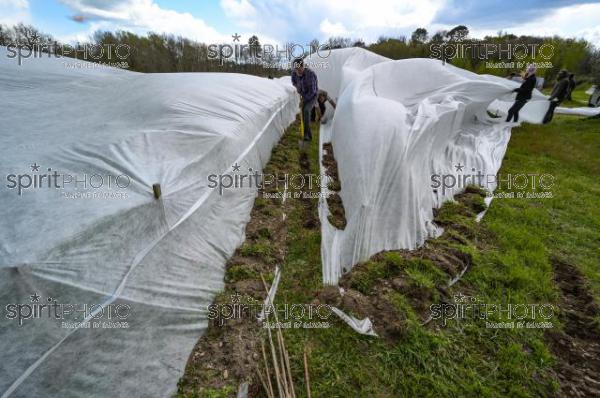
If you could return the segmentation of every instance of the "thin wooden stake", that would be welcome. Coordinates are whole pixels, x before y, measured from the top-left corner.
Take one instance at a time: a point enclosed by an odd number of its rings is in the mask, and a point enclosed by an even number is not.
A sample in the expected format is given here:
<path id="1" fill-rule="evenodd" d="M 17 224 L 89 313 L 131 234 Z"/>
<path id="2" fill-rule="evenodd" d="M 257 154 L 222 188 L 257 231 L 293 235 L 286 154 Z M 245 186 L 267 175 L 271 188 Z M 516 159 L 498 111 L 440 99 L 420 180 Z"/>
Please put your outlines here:
<path id="1" fill-rule="evenodd" d="M 264 340 L 263 342 L 261 338 L 261 345 L 264 363 L 265 363 L 266 374 L 268 383 L 268 387 L 269 387 L 267 391 L 269 395 L 269 397 L 274 397 L 274 393 L 271 381 L 270 370 L 268 364 L 268 362 L 264 344 Z"/>
<path id="2" fill-rule="evenodd" d="M 284 355 L 286 361 L 287 371 L 291 388 L 292 398 L 296 398 L 295 390 L 292 376 L 290 363 L 289 358 L 289 354 L 287 350 L 285 348 Z"/>
<path id="3" fill-rule="evenodd" d="M 272 391 L 269 390 L 269 388 L 266 383 L 261 370 L 260 369 L 259 365 L 257 363 L 256 368 L 256 370 L 261 383 L 266 393 L 268 398 L 274 398 L 273 394 L 272 396 Z M 269 385 L 270 383 L 270 379 L 268 375 L 267 376 L 267 380 L 269 380 Z"/>
<path id="4" fill-rule="evenodd" d="M 282 391 L 285 392 L 283 389 L 284 385 L 282 387 L 282 380 L 278 365 L 277 364 L 277 357 L 271 331 L 269 327 L 266 327 L 269 339 L 269 343 L 271 348 L 271 354 L 276 377 L 277 384 L 279 396 L 282 397 Z M 266 291 L 268 296 L 268 290 L 265 281 L 261 273 L 261 278 Z M 266 319 L 268 322 L 268 314 Z"/>
<path id="5" fill-rule="evenodd" d="M 281 332 L 280 328 L 277 328 L 277 339 L 279 351 L 279 361 L 278 366 L 282 370 L 282 374 L 284 389 L 286 397 L 291 397 L 290 390 L 288 384 L 288 377 L 285 364 L 284 357 L 284 349 L 282 345 L 281 336 Z M 277 317 L 276 322 L 278 323 Z"/>
<path id="6" fill-rule="evenodd" d="M 305 347 L 304 354 L 304 362 L 305 378 L 305 382 L 307 390 L 307 397 L 310 398 L 311 398 L 310 382 L 309 375 L 308 365 L 306 349 Z"/>

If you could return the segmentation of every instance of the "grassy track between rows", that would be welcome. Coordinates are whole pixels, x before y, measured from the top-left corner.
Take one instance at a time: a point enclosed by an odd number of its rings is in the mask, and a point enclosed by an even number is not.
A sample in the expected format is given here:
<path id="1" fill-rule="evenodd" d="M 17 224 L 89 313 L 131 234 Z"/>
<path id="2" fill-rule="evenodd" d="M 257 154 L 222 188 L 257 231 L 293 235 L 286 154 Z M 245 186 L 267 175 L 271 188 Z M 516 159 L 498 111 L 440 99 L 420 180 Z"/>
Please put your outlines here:
<path id="1" fill-rule="evenodd" d="M 583 276 L 582 283 L 597 304 L 600 300 L 600 121 L 558 114 L 550 125 L 525 125 L 514 130 L 500 174 L 550 174 L 555 178 L 551 198 L 495 198 L 481 224 L 466 216 L 458 203 L 447 203 L 437 215 L 460 227 L 425 245 L 448 245 L 472 259 L 472 265 L 461 281 L 446 292 L 449 296 L 464 293 L 486 303 L 515 304 L 550 303 L 560 309 L 553 321 L 552 333 L 563 333 L 568 318 L 562 315 L 564 298 L 556 276 L 555 263 L 567 264 Z M 387 289 L 384 297 L 395 306 L 396 315 L 403 323 L 402 333 L 394 339 L 360 336 L 336 318 L 331 319 L 331 327 L 323 329 L 285 329 L 284 333 L 291 357 L 292 369 L 299 397 L 306 396 L 303 378 L 303 352 L 308 351 L 312 397 L 525 397 L 561 395 L 565 392 L 557 375 L 561 359 L 556 357 L 550 344 L 547 329 L 487 329 L 484 319 L 451 320 L 445 325 L 422 325 L 420 314 L 411 305 L 411 298 L 401 289 Z M 312 303 L 322 291 L 320 253 L 320 225 L 311 221 L 316 219 L 317 199 L 290 199 L 286 206 L 287 222 L 282 278 L 276 298 L 276 303 Z M 318 173 L 318 140 L 311 142 L 304 158 L 296 144 L 298 137 L 297 125 L 293 125 L 285 134 L 270 167 L 291 172 Z M 438 299 L 439 273 L 428 261 L 420 265 L 394 257 L 392 260 L 407 280 L 408 286 L 433 299 Z M 379 258 L 358 268 L 349 278 L 351 286 L 363 286 L 367 283 L 385 283 Z M 231 396 L 240 380 L 227 380 L 224 387 L 206 390 L 194 385 L 188 376 L 179 396 Z M 597 315 L 589 328 L 597 328 L 600 320 Z M 503 187 L 498 192 L 511 192 Z M 259 198 L 256 204 L 265 205 Z"/>

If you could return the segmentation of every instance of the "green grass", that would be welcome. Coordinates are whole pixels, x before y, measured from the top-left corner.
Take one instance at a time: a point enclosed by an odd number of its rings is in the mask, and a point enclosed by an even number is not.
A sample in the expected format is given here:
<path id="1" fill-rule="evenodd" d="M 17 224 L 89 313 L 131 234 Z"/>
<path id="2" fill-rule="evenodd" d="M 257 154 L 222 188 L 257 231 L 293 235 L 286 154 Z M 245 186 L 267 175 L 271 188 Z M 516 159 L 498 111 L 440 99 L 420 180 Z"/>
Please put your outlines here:
<path id="1" fill-rule="evenodd" d="M 587 279 L 595 299 L 600 301 L 600 208 L 600 121 L 557 115 L 549 126 L 525 125 L 514 130 L 500 173 L 525 174 L 532 173 L 553 175 L 555 183 L 551 190 L 553 197 L 542 199 L 494 199 L 481 224 L 476 224 L 471 215 L 456 203 L 446 203 L 436 215 L 441 222 L 456 226 L 440 238 L 429 241 L 426 245 L 451 247 L 472 257 L 472 267 L 449 293 L 465 292 L 489 304 L 547 303 L 557 304 L 560 293 L 554 281 L 550 258 L 555 257 L 574 265 Z M 386 295 L 405 325 L 402 337 L 394 342 L 359 335 L 332 315 L 330 329 L 287 329 L 283 331 L 290 354 L 297 395 L 306 397 L 302 361 L 304 349 L 308 350 L 312 397 L 542 397 L 554 395 L 559 386 L 552 369 L 555 360 L 546 344 L 543 329 L 489 329 L 481 319 L 449 320 L 445 327 L 422 326 L 419 317 L 402 291 L 393 290 Z M 307 211 L 316 214 L 317 200 L 311 199 L 309 209 L 299 199 L 286 201 L 288 220 L 287 253 L 276 301 L 281 304 L 311 303 L 322 288 L 319 227 L 306 227 Z M 380 279 L 405 274 L 411 285 L 432 292 L 431 298 L 439 299 L 434 288 L 444 282 L 444 274 L 429 260 L 406 259 L 396 252 L 388 252 L 374 258 L 350 276 L 351 286 L 368 295 Z M 297 130 L 292 127 L 283 138 L 283 145 L 287 145 L 286 158 L 278 159 L 290 174 L 300 172 Z M 271 259 L 272 252 L 266 231 L 257 243 L 242 246 L 244 255 Z M 310 172 L 319 173 L 317 141 L 307 149 Z M 232 267 L 228 272 L 228 278 L 247 278 L 243 272 Z M 478 196 L 468 197 L 474 210 L 483 206 Z M 582 101 L 581 92 L 575 92 L 574 101 Z M 562 328 L 560 322 L 553 318 L 554 328 Z M 500 191 L 513 191 L 504 186 Z M 258 199 L 257 206 L 266 206 Z"/>
<path id="2" fill-rule="evenodd" d="M 197 393 L 198 394 L 187 395 L 186 398 L 227 398 L 235 395 L 237 391 L 234 386 L 227 385 L 222 388 L 218 389 L 214 388 L 203 389 L 202 391 Z"/>
<path id="3" fill-rule="evenodd" d="M 389 277 L 389 271 L 384 263 L 375 261 L 367 261 L 362 267 L 351 275 L 350 282 L 350 286 L 364 294 L 368 294 L 372 292 L 377 281 L 384 278 Z"/>
<path id="4" fill-rule="evenodd" d="M 409 278 L 414 284 L 416 286 L 420 288 L 425 288 L 434 290 L 436 286 L 440 286 L 446 278 L 445 274 L 436 266 L 431 261 L 423 259 L 412 259 L 406 262 L 406 272 Z"/>
<path id="5" fill-rule="evenodd" d="M 600 298 L 600 211 L 598 207 L 600 195 L 600 125 L 598 121 L 557 115 L 552 123 L 546 126 L 528 125 L 514 130 L 501 173 L 530 173 L 553 174 L 556 182 L 551 199 L 495 199 L 481 225 L 477 227 L 451 202 L 441 209 L 439 217 L 465 227 L 441 239 L 472 255 L 474 264 L 453 291 L 460 291 L 465 285 L 483 302 L 503 304 L 512 303 L 557 303 L 559 296 L 549 258 L 555 255 L 575 265 L 589 280 L 596 298 Z M 357 334 L 340 321 L 334 320 L 330 329 L 293 329 L 285 331 L 298 384 L 302 388 L 302 365 L 300 361 L 305 346 L 310 348 L 311 383 L 313 396 L 339 397 L 355 395 L 381 397 L 413 396 L 426 397 L 520 397 L 551 396 L 559 386 L 551 370 L 554 360 L 545 342 L 543 329 L 487 329 L 481 320 L 450 321 L 446 327 L 436 330 L 422 326 L 403 294 L 394 291 L 389 297 L 408 324 L 403 340 L 394 344 Z M 281 302 L 310 302 L 320 284 L 320 251 L 318 231 L 304 229 L 300 217 L 292 219 L 290 250 L 277 299 Z M 352 282 L 359 291 L 370 292 L 378 278 L 389 276 L 393 269 L 387 263 L 395 263 L 408 274 L 413 283 L 432 290 L 441 277 L 437 269 L 426 262 L 408 263 L 396 254 L 397 258 L 369 262 L 362 272 L 352 276 Z M 485 250 L 478 249 L 471 243 L 469 234 L 484 242 Z M 311 167 L 317 171 L 316 152 L 311 151 Z M 482 236 L 475 227 L 486 231 Z M 561 328 L 560 322 L 554 321 L 555 327 Z"/>
<path id="6" fill-rule="evenodd" d="M 503 173 L 521 173 L 526 172 L 553 175 L 555 183 L 551 190 L 554 197 L 543 199 L 499 199 L 494 202 L 484 221 L 485 225 L 495 232 L 503 249 L 502 258 L 508 261 L 512 258 L 517 265 L 525 265 L 533 280 L 551 272 L 548 257 L 554 256 L 575 265 L 590 282 L 595 298 L 600 298 L 600 188 L 600 162 L 597 155 L 600 150 L 600 124 L 598 120 L 583 119 L 579 117 L 557 115 L 553 123 L 546 126 L 527 125 L 515 130 L 502 169 Z M 545 291 L 551 290 L 546 277 L 540 280 Z"/>
<path id="7" fill-rule="evenodd" d="M 231 283 L 246 279 L 259 279 L 260 275 L 258 272 L 253 270 L 246 266 L 240 265 L 233 265 L 226 270 L 225 280 L 227 283 Z"/>
<path id="8" fill-rule="evenodd" d="M 273 254 L 275 249 L 271 243 L 266 239 L 261 239 L 261 241 L 254 243 L 250 243 L 248 242 L 244 243 L 240 249 L 240 254 L 247 257 L 254 257 L 261 258 L 268 263 L 274 262 Z"/>

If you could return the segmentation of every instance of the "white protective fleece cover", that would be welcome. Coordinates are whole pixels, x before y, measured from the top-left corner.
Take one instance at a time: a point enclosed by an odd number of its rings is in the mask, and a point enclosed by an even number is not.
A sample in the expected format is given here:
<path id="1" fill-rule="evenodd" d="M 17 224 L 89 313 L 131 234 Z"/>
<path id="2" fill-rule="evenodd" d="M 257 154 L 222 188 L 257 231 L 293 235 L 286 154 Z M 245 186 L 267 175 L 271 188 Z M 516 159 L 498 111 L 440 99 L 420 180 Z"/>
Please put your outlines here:
<path id="1" fill-rule="evenodd" d="M 570 115 L 575 115 L 592 117 L 600 114 L 600 108 L 587 107 L 569 108 L 562 107 L 558 107 L 555 112 L 556 113 Z"/>
<path id="2" fill-rule="evenodd" d="M 269 158 L 272 147 L 297 114 L 298 97 L 288 80 L 271 80 L 245 75 L 212 73 L 142 74 L 66 61 L 62 59 L 26 59 L 21 67 L 0 47 L 0 107 L 3 119 L 0 125 L 0 221 L 0 397 L 165 397 L 173 394 L 192 348 L 207 326 L 206 307 L 223 285 L 224 263 L 243 240 L 256 189 L 228 189 L 222 194 L 208 187 L 208 175 L 232 173 L 232 165 L 239 163 L 241 174 L 251 168 L 260 171 Z M 105 181 L 100 189 L 71 184 L 65 188 L 46 187 L 24 189 L 20 196 L 8 176 L 50 174 L 55 171 L 82 180 L 92 175 L 129 177 L 125 190 Z M 110 305 L 127 319 L 113 318 L 93 307 L 104 328 L 66 327 L 60 322 L 86 320 L 82 305 Z M 42 316 L 24 319 L 21 327 L 14 315 L 18 304 L 24 317 L 36 304 L 60 304 L 66 319 L 49 318 L 42 307 Z M 152 185 L 160 182 L 163 198 L 155 200 Z M 96 177 L 88 181 L 97 187 L 101 181 Z M 89 197 L 85 194 L 109 194 L 105 197 Z M 124 321 L 129 328 L 114 328 Z M 74 199 L 74 192 L 85 195 Z"/>
<path id="3" fill-rule="evenodd" d="M 321 144 L 331 141 L 338 166 L 342 198 L 347 224 L 344 230 L 335 229 L 328 221 L 329 210 L 322 194 L 319 211 L 322 228 L 323 281 L 335 285 L 342 274 L 356 264 L 381 251 L 416 248 L 428 238 L 437 235 L 442 231 L 433 224 L 433 210 L 462 190 L 463 186 L 445 190 L 432 188 L 432 175 L 453 175 L 458 178 L 466 173 L 496 176 L 509 141 L 512 124 L 504 123 L 506 112 L 513 102 L 518 83 L 488 75 L 478 75 L 432 59 L 412 59 L 393 61 L 359 48 L 333 50 L 327 61 L 328 69 L 316 69 L 320 89 L 326 89 L 330 96 L 338 99 L 334 119 L 321 127 Z M 520 113 L 520 121 L 540 123 L 549 105 L 546 98 L 538 90 Z M 481 184 L 491 192 L 496 188 L 493 182 L 487 183 Z M 323 193 L 327 193 L 327 186 L 323 184 Z"/>

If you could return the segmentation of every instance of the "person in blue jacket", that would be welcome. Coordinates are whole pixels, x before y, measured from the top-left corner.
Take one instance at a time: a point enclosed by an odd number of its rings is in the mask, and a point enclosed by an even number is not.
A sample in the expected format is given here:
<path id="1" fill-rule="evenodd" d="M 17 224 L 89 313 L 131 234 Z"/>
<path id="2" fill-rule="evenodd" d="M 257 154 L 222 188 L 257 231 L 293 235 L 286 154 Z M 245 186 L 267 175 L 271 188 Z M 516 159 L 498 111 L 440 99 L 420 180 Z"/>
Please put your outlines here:
<path id="1" fill-rule="evenodd" d="M 318 82 L 316 74 L 310 69 L 304 66 L 303 59 L 299 58 L 294 61 L 292 76 L 292 82 L 301 96 L 302 100 L 302 107 L 304 126 L 304 140 L 308 141 L 312 140 L 312 134 L 310 126 L 311 116 L 311 112 L 317 102 Z"/>

